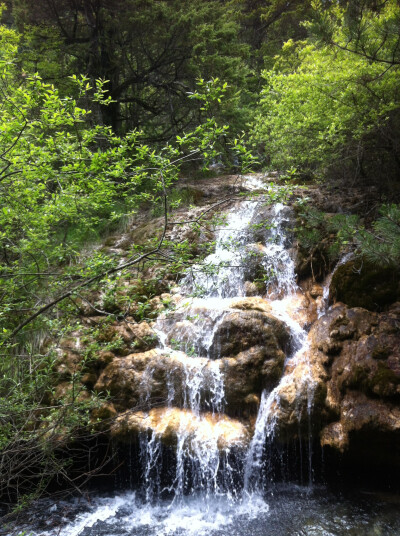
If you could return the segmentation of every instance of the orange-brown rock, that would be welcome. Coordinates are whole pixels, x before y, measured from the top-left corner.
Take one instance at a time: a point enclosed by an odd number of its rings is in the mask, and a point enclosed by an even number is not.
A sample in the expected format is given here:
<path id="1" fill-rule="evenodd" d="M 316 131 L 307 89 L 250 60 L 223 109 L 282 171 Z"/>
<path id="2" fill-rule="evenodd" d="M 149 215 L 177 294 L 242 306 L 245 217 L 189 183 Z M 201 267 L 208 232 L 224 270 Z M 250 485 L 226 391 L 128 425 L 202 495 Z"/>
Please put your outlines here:
<path id="1" fill-rule="evenodd" d="M 58 355 L 57 359 L 55 363 L 55 370 L 60 380 L 62 381 L 70 379 L 74 374 L 81 371 L 82 367 L 82 357 L 79 351 L 74 351 L 69 349 L 63 350 L 60 348 L 58 348 Z"/>
<path id="2" fill-rule="evenodd" d="M 308 346 L 303 353 L 294 357 L 287 363 L 283 378 L 275 389 L 272 413 L 277 425 L 277 434 L 296 434 L 298 428 L 311 426 L 315 430 L 322 430 L 321 443 L 342 450 L 349 446 L 353 432 L 368 431 L 375 434 L 399 433 L 400 426 L 400 308 L 395 305 L 386 313 L 376 313 L 360 308 L 351 309 L 342 304 L 337 304 L 314 324 L 309 334 Z"/>
<path id="3" fill-rule="evenodd" d="M 326 372 L 321 362 L 308 346 L 304 350 L 293 357 L 286 365 L 284 375 L 282 379 L 274 390 L 273 416 L 277 426 L 277 435 L 297 435 L 300 429 L 308 431 L 311 425 L 313 429 L 318 428 L 321 410 L 323 406 L 326 392 L 325 383 L 327 377 Z"/>
<path id="4" fill-rule="evenodd" d="M 226 414 L 234 415 L 250 408 L 254 412 L 258 408 L 253 402 L 258 399 L 264 386 L 274 386 L 278 381 L 283 367 L 284 353 L 280 350 L 276 350 L 273 356 L 267 356 L 263 347 L 253 347 L 233 357 L 210 361 L 205 358 L 188 356 L 181 351 L 165 352 L 159 349 L 116 358 L 104 369 L 95 385 L 95 390 L 99 392 L 110 392 L 116 408 L 120 411 L 134 407 L 164 403 L 173 392 L 173 398 L 169 401 L 180 406 L 189 395 L 190 383 L 196 376 L 202 378 L 202 387 L 203 397 L 200 402 L 203 408 L 207 407 L 207 401 L 219 382 L 223 380 L 225 395 Z"/>
<path id="5" fill-rule="evenodd" d="M 280 310 L 284 309 L 286 313 L 304 329 L 305 329 L 313 324 L 317 318 L 317 302 L 313 299 L 311 297 L 308 292 L 305 293 L 300 290 L 294 292 L 282 299 L 277 304 L 275 301 L 275 307 L 279 304 Z"/>
<path id="6" fill-rule="evenodd" d="M 351 433 L 362 431 L 368 431 L 372 435 L 385 433 L 389 432 L 396 433 L 400 432 L 400 407 L 396 404 L 388 403 L 381 400 L 368 398 L 365 394 L 357 391 L 348 391 L 341 402 L 340 417 L 340 421 L 335 422 L 328 425 L 322 430 L 321 439 L 321 444 L 331 446 L 343 452 L 348 447 L 351 440 Z"/>
<path id="7" fill-rule="evenodd" d="M 359 308 L 349 308 L 342 304 L 337 304 L 329 312 L 316 323 L 312 330 L 312 343 L 311 350 L 315 358 L 323 364 L 327 374 L 325 408 L 328 422 L 321 432 L 321 443 L 342 450 L 351 447 L 351 441 L 354 433 L 362 432 L 373 437 L 380 434 L 398 434 L 400 430 L 400 308 L 395 304 L 386 312 L 378 313 Z"/>
<path id="8" fill-rule="evenodd" d="M 233 309 L 258 311 L 269 314 L 273 314 L 271 305 L 268 301 L 258 296 L 259 297 L 234 298 L 231 301 L 229 305 Z"/>
<path id="9" fill-rule="evenodd" d="M 94 420 L 98 420 L 103 421 L 113 419 L 117 416 L 117 412 L 114 406 L 111 402 L 106 402 L 99 406 L 99 407 L 92 410 L 91 415 L 92 419 Z"/>
<path id="10" fill-rule="evenodd" d="M 82 402 L 90 398 L 90 394 L 81 383 L 77 382 L 74 383 L 65 381 L 58 384 L 55 389 L 52 397 L 53 403 L 57 403 L 61 401 L 65 403 L 78 402 Z"/>
<path id="11" fill-rule="evenodd" d="M 97 363 L 103 368 L 111 362 L 116 357 L 114 353 L 110 351 L 104 350 L 101 351 L 97 353 L 95 358 Z"/>
<path id="12" fill-rule="evenodd" d="M 137 323 L 134 321 L 128 321 L 126 320 L 121 322 L 115 322 L 111 324 L 105 324 L 101 326 L 97 340 L 104 343 L 116 342 L 116 341 L 120 340 L 122 344 L 118 349 L 119 352 L 123 354 L 129 353 L 136 350 L 139 351 L 154 348 L 157 344 L 157 336 L 151 328 L 146 322 Z"/>
<path id="13" fill-rule="evenodd" d="M 284 323 L 272 315 L 267 313 L 251 309 L 246 310 L 226 312 L 226 313 L 216 327 L 213 341 L 209 348 L 209 355 L 213 357 L 230 357 L 255 347 L 261 347 L 266 359 L 281 358 L 282 350 L 287 347 L 289 340 L 289 333 Z"/>
<path id="14" fill-rule="evenodd" d="M 255 346 L 242 352 L 231 358 L 227 357 L 221 359 L 221 370 L 223 374 L 225 387 L 225 397 L 228 404 L 227 412 L 232 413 L 243 410 L 246 406 L 249 400 L 256 400 L 264 387 L 272 388 L 277 384 L 282 373 L 284 360 L 284 353 L 277 350 L 274 354 L 273 358 L 268 359 L 265 350 L 262 346 Z"/>
<path id="15" fill-rule="evenodd" d="M 111 428 L 112 435 L 119 440 L 129 440 L 140 433 L 152 433 L 167 446 L 175 446 L 179 435 L 185 437 L 185 448 L 197 451 L 211 449 L 226 450 L 233 447 L 240 448 L 246 447 L 250 439 L 247 427 L 241 422 L 223 415 L 217 415 L 210 413 L 195 414 L 187 409 L 163 407 L 152 409 L 148 412 L 138 411 L 127 411 L 117 417 Z"/>
<path id="16" fill-rule="evenodd" d="M 134 354 L 114 359 L 102 372 L 95 386 L 95 390 L 99 392 L 109 392 L 113 398 L 115 406 L 119 410 L 137 406 L 152 397 L 153 402 L 167 400 L 168 392 L 168 379 L 171 374 L 171 380 L 177 388 L 182 384 L 182 366 L 177 356 L 164 355 L 159 350 L 155 349 L 146 352 Z"/>

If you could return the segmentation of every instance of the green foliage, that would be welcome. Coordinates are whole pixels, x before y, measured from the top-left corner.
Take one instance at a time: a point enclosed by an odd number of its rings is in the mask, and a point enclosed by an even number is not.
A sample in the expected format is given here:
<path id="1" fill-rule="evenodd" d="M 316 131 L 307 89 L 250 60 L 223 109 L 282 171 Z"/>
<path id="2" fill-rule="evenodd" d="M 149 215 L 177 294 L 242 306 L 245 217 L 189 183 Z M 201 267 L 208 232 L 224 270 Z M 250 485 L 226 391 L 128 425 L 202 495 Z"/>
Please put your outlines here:
<path id="1" fill-rule="evenodd" d="M 245 133 L 244 132 L 237 138 L 235 138 L 231 144 L 233 153 L 236 155 L 238 161 L 240 172 L 244 174 L 253 170 L 258 163 L 259 163 L 257 157 L 255 157 L 252 151 L 248 147 Z"/>
<path id="2" fill-rule="evenodd" d="M 310 253 L 322 248 L 329 256 L 333 260 L 337 260 L 340 255 L 351 250 L 356 250 L 357 238 L 357 234 L 361 228 L 359 217 L 355 215 L 335 214 L 334 215 L 325 213 L 311 206 L 306 202 L 298 205 L 298 217 L 297 224 L 294 230 L 301 247 Z"/>
<path id="3" fill-rule="evenodd" d="M 400 266 L 400 206 L 395 204 L 381 206 L 380 216 L 373 224 L 372 229 L 361 228 L 357 230 L 356 237 L 359 252 L 369 261 L 376 265 L 396 267 Z"/>
<path id="4" fill-rule="evenodd" d="M 141 132 L 133 131 L 122 137 L 114 135 L 109 127 L 90 125 L 91 110 L 81 107 L 80 102 L 87 99 L 92 89 L 86 77 L 71 77 L 78 90 L 78 97 L 61 97 L 58 90 L 42 81 L 38 75 L 27 77 L 21 85 L 15 65 L 18 39 L 16 34 L 2 28 L 3 41 L 8 40 L 3 49 L 1 83 L 4 98 L 2 132 L 0 148 L 4 165 L 0 172 L 1 178 L 0 226 L 1 280 L 6 298 L 0 310 L 3 328 L 3 336 L 7 337 L 18 321 L 18 316 L 9 315 L 11 311 L 29 311 L 38 300 L 45 303 L 48 295 L 55 295 L 73 281 L 93 277 L 116 267 L 117 260 L 98 252 L 88 255 L 86 259 L 79 258 L 82 244 L 99 233 L 105 221 L 116 222 L 123 215 L 133 213 L 143 201 L 161 207 L 166 192 L 177 178 L 179 162 L 195 156 L 209 161 L 217 154 L 216 145 L 221 135 L 227 131 L 227 127 L 219 127 L 213 116 L 193 131 L 178 138 L 175 146 L 168 144 L 158 151 L 140 141 Z M 97 88 L 93 98 L 105 105 L 109 102 L 102 82 L 97 80 Z M 68 261 L 70 268 L 61 270 L 59 265 Z"/>
<path id="5" fill-rule="evenodd" d="M 47 80 L 54 80 L 66 96 L 71 90 L 65 76 L 74 73 L 87 73 L 92 83 L 97 79 L 109 80 L 107 88 L 114 102 L 110 107 L 99 106 L 92 108 L 105 124 L 111 125 L 115 132 L 124 133 L 137 127 L 145 131 L 146 139 L 169 140 L 184 130 L 198 124 L 200 119 L 197 107 L 186 98 L 187 92 L 195 91 L 197 78 L 202 77 L 207 80 L 219 76 L 230 83 L 230 104 L 225 107 L 224 121 L 244 127 L 251 109 L 248 105 L 250 98 L 247 88 L 247 77 L 251 74 L 245 62 L 250 48 L 240 40 L 240 26 L 236 14 L 227 4 L 208 0 L 115 0 L 111 2 L 76 2 L 72 0 L 53 0 L 51 10 L 46 0 L 37 0 L 34 5 L 27 0 L 13 0 L 13 15 L 23 33 L 22 62 L 27 71 L 36 70 Z"/>
<path id="6" fill-rule="evenodd" d="M 131 314 L 138 320 L 155 317 L 157 313 L 150 301 L 159 290 L 160 280 L 138 281 L 130 296 L 124 295 L 122 284 L 126 271 L 120 268 L 119 259 L 93 247 L 88 241 L 99 237 L 106 228 L 133 214 L 142 205 L 161 206 L 165 225 L 178 199 L 167 200 L 167 196 L 178 176 L 180 164 L 195 157 L 209 162 L 217 156 L 221 137 L 227 134 L 227 127 L 219 125 L 211 109 L 212 95 L 222 94 L 227 87 L 217 81 L 207 83 L 208 98 L 199 98 L 208 115 L 205 122 L 157 150 L 145 142 L 141 132 L 134 130 L 123 136 L 116 135 L 109 126 L 95 123 L 96 105 L 106 108 L 113 104 L 106 90 L 107 84 L 98 78 L 93 85 L 87 77 L 73 75 L 68 82 L 75 89 L 68 97 L 37 74 L 21 73 L 18 51 L 20 39 L 16 32 L 0 25 L 0 91 L 2 108 L 0 150 L 0 282 L 2 293 L 0 308 L 0 347 L 3 355 L 0 365 L 0 448 L 3 462 L 0 495 L 5 495 L 7 482 L 10 501 L 39 495 L 56 474 L 62 474 L 69 461 L 68 455 L 61 461 L 57 453 L 91 426 L 90 413 L 100 400 L 81 383 L 82 375 L 99 346 L 96 341 L 82 354 L 80 368 L 61 382 L 57 372 L 57 360 L 50 349 L 57 339 L 73 329 L 74 306 L 81 298 L 80 292 L 95 282 L 104 288 L 103 313 L 124 313 L 132 307 Z M 134 244 L 128 261 L 142 256 L 150 265 L 161 261 L 149 252 L 164 248 L 163 262 L 169 264 L 171 273 L 178 273 L 193 256 L 190 244 L 164 241 L 165 226 L 154 240 L 142 245 Z M 123 343 L 122 338 L 113 336 L 110 340 L 101 340 L 101 348 L 119 352 Z M 107 337 L 106 328 L 99 336 Z M 20 464 L 27 468 L 20 472 Z"/>
<path id="7" fill-rule="evenodd" d="M 399 39 L 398 32 L 394 34 L 389 30 L 398 26 L 400 19 L 400 8 L 396 2 L 387 2 L 377 14 L 364 9 L 359 22 L 363 38 L 359 40 L 357 49 L 351 51 L 347 21 L 350 9 L 344 10 L 335 7 L 328 9 L 316 6 L 316 17 L 328 17 L 331 24 L 331 38 L 329 42 L 319 40 L 312 36 L 308 40 L 295 42 L 290 40 L 284 45 L 273 69 L 263 72 L 264 87 L 261 93 L 260 108 L 254 127 L 253 139 L 265 144 L 265 150 L 272 166 L 284 169 L 294 166 L 321 176 L 333 165 L 340 161 L 343 167 L 351 160 L 359 174 L 367 173 L 367 150 L 374 151 L 374 136 L 392 136 L 392 141 L 379 151 L 382 156 L 389 152 L 395 158 L 393 122 L 400 107 L 399 78 L 399 65 L 392 53 Z M 371 59 L 372 49 L 379 46 L 379 59 Z M 316 23 L 309 25 L 310 32 L 316 30 Z M 389 37 L 385 40 L 380 37 L 385 31 Z"/>
<path id="8" fill-rule="evenodd" d="M 179 341 L 176 339 L 172 338 L 169 343 L 171 348 L 177 351 L 181 351 L 186 353 L 187 356 L 192 357 L 198 357 L 198 355 L 196 351 L 195 346 L 190 344 L 186 342 Z"/>
<path id="9" fill-rule="evenodd" d="M 83 358 L 81 368 L 72 374 L 69 379 L 62 383 L 62 389 L 54 390 L 58 374 L 59 357 L 50 352 L 41 355 L 32 352 L 31 354 L 15 355 L 2 354 L 2 362 L 0 380 L 0 440 L 1 462 L 0 494 L 3 503 L 18 501 L 22 507 L 39 496 L 56 475 L 68 482 L 67 472 L 70 458 L 64 456 L 57 456 L 56 451 L 61 452 L 69 442 L 93 429 L 90 415 L 92 410 L 100 405 L 101 401 L 97 395 L 89 394 L 80 381 L 85 364 Z"/>
<path id="10" fill-rule="evenodd" d="M 302 248 L 310 252 L 322 247 L 326 250 L 333 261 L 346 252 L 352 251 L 354 255 L 365 259 L 378 267 L 397 267 L 400 262 L 400 206 L 395 204 L 380 206 L 380 215 L 372 224 L 366 227 L 357 215 L 327 214 L 307 205 L 302 206 L 298 215 L 298 223 L 295 229 L 296 235 Z"/>
<path id="11" fill-rule="evenodd" d="M 283 43 L 289 39 L 301 39 L 305 32 L 301 22 L 307 18 L 311 9 L 311 2 L 307 0 L 292 0 L 288 2 L 284 0 L 231 0 L 231 4 L 236 10 L 241 27 L 241 35 L 245 42 L 250 45 L 250 56 L 248 61 L 251 67 L 258 73 L 262 67 L 271 63 L 274 57 L 279 51 Z M 252 81 L 259 88 L 257 77 Z"/>

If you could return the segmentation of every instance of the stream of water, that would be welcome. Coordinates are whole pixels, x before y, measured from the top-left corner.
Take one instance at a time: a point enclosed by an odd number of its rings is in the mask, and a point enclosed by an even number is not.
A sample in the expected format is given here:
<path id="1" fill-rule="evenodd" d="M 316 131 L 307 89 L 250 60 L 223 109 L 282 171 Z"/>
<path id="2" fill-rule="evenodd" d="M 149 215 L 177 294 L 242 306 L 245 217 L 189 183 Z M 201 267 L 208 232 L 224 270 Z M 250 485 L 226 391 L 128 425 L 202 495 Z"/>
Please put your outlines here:
<path id="1" fill-rule="evenodd" d="M 238 441 L 221 449 L 221 416 L 226 409 L 224 376 L 218 364 L 218 346 L 214 337 L 218 327 L 228 313 L 231 299 L 245 296 L 246 275 L 253 218 L 262 202 L 253 199 L 241 201 L 227 216 L 226 223 L 217 233 L 215 252 L 183 279 L 181 291 L 186 301 L 186 314 L 193 318 L 189 332 L 177 327 L 172 317 L 158 319 L 155 327 L 165 354 L 177 352 L 172 343 L 179 345 L 193 359 L 181 358 L 185 371 L 182 391 L 183 400 L 177 434 L 175 462 L 167 485 L 161 474 L 163 447 L 156 432 L 142 434 L 140 438 L 141 489 L 94 496 L 90 502 L 80 499 L 52 504 L 47 500 L 41 502 L 40 512 L 28 528 L 31 534 L 45 536 L 159 536 L 163 535 L 264 536 L 340 536 L 344 535 L 389 536 L 400 535 L 400 520 L 396 512 L 398 505 L 386 498 L 378 500 L 364 495 L 351 498 L 330 493 L 312 482 L 312 439 L 310 434 L 308 448 L 308 479 L 304 486 L 270 483 L 268 479 L 269 446 L 274 439 L 275 415 L 271 408 L 280 404 L 279 391 L 283 382 L 291 382 L 290 374 L 285 375 L 273 390 L 262 390 L 259 408 L 251 440 L 245 447 Z M 265 297 L 274 315 L 290 328 L 291 344 L 284 364 L 301 362 L 305 364 L 304 382 L 308 391 L 308 409 L 311 414 L 313 395 L 312 377 L 307 375 L 307 333 L 290 309 L 297 291 L 294 264 L 289 252 L 290 238 L 287 229 L 291 211 L 280 202 L 272 207 L 270 228 L 266 231 L 261 260 L 266 276 Z M 168 386 L 167 408 L 174 409 L 175 389 L 172 376 Z M 142 404 L 150 402 L 150 394 L 144 387 Z M 144 377 L 151 380 L 152 370 L 148 369 Z M 192 298 L 193 293 L 201 298 Z"/>

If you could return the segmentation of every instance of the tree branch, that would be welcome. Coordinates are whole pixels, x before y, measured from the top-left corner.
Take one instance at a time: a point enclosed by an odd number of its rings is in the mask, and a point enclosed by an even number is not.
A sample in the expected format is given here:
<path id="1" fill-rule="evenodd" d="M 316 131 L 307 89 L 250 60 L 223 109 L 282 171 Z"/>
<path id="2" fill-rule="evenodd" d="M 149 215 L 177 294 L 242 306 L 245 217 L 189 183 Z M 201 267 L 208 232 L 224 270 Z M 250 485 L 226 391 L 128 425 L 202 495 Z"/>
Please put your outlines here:
<path id="1" fill-rule="evenodd" d="M 42 307 L 29 317 L 18 325 L 13 331 L 0 345 L 3 346 L 13 338 L 27 325 L 42 314 L 70 296 L 79 289 L 83 288 L 98 280 L 111 274 L 137 264 L 145 259 L 158 252 L 162 244 L 161 240 L 159 245 L 154 249 L 129 262 L 123 264 L 105 271 L 81 283 L 58 297 Z M 165 237 L 165 229 L 162 236 Z"/>
<path id="2" fill-rule="evenodd" d="M 341 50 L 349 52 L 360 56 L 375 62 L 388 64 L 392 66 L 395 65 L 400 65 L 400 60 L 395 60 L 393 56 L 392 60 L 387 60 L 382 58 L 378 58 L 368 54 L 366 52 L 362 52 L 352 49 L 351 49 L 346 46 L 339 45 L 339 44 L 333 41 L 330 43 Z"/>

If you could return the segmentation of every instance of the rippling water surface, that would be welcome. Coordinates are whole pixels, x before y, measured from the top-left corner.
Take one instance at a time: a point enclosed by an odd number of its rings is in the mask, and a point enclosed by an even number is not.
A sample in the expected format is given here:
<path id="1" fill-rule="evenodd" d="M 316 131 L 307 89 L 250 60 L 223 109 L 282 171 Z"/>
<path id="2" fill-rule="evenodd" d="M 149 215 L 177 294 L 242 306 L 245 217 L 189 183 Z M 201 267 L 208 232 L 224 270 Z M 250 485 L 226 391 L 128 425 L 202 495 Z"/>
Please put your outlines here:
<path id="1" fill-rule="evenodd" d="M 241 500 L 232 501 L 227 497 L 207 497 L 199 494 L 185 498 L 177 502 L 160 502 L 156 505 L 144 504 L 133 491 L 111 497 L 107 496 L 93 498 L 89 501 L 83 499 L 53 503 L 42 501 L 25 525 L 8 533 L 21 534 L 23 530 L 34 536 L 236 536 L 400 536 L 400 498 L 395 496 L 361 493 L 349 495 L 336 495 L 321 487 L 308 488 L 293 485 L 277 486 L 263 497 L 256 494 L 244 496 Z"/>

